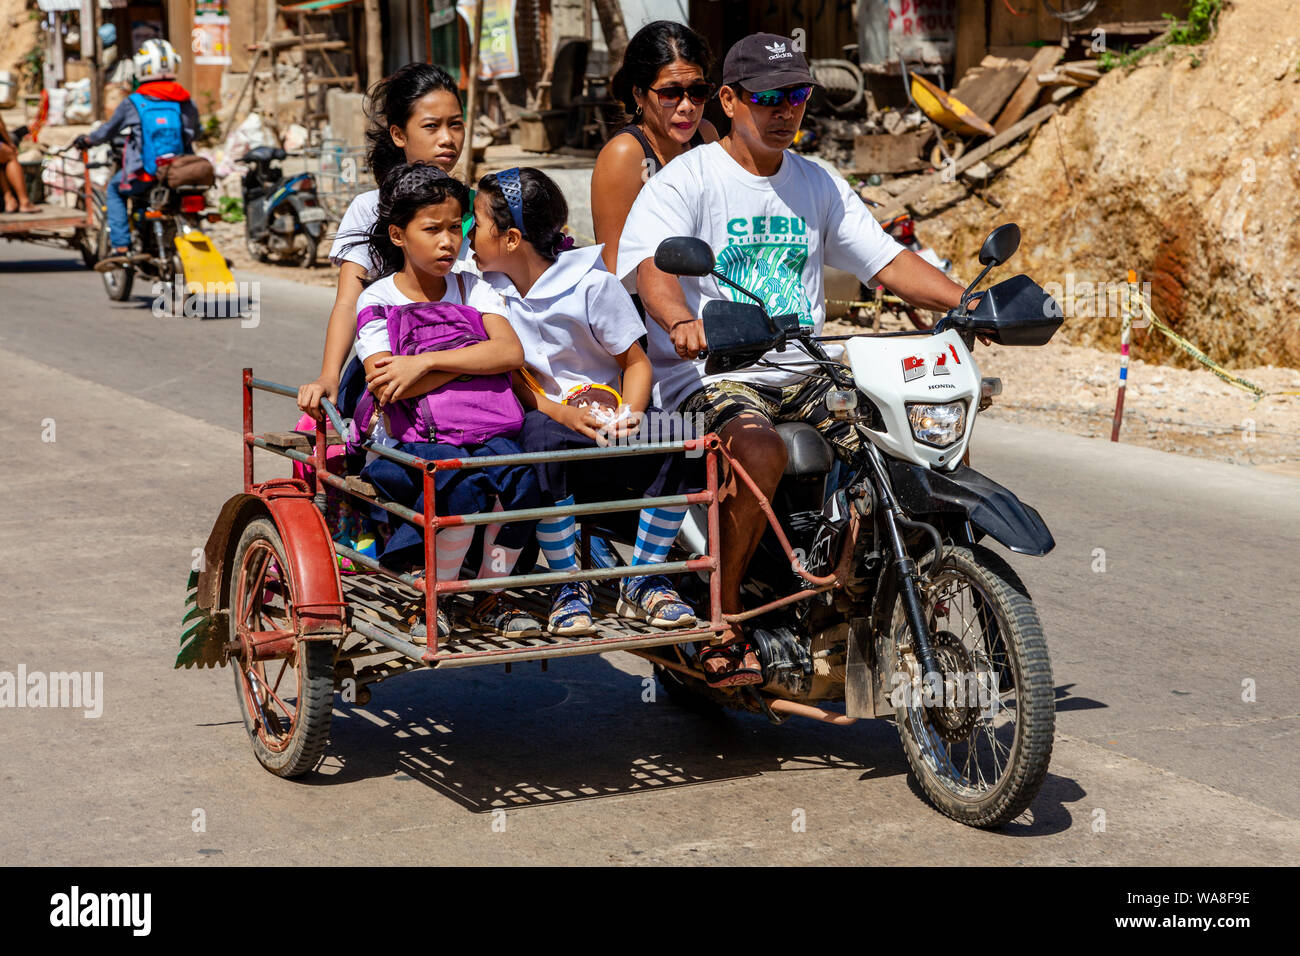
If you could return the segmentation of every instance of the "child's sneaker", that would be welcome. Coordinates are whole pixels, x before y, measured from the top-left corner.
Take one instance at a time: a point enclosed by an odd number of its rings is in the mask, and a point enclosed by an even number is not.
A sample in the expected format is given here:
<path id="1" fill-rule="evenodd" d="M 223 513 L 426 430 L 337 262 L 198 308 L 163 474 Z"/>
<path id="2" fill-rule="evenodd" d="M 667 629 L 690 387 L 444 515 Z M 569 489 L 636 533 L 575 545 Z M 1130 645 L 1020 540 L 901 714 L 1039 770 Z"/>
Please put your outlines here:
<path id="1" fill-rule="evenodd" d="M 697 620 L 692 608 L 685 603 L 671 586 L 668 578 L 662 574 L 624 579 L 616 611 L 622 617 L 645 621 L 654 626 L 664 628 L 678 628 L 694 625 Z"/>
<path id="2" fill-rule="evenodd" d="M 591 615 L 592 595 L 589 585 L 585 582 L 575 582 L 559 585 L 554 589 L 552 599 L 552 608 L 548 621 L 548 633 L 559 636 L 578 636 L 594 633 L 595 629 Z"/>
<path id="3" fill-rule="evenodd" d="M 450 634 L 451 630 L 450 620 L 440 606 L 436 612 L 438 636 L 439 642 L 445 641 Z M 417 643 L 427 644 L 427 629 L 425 621 L 422 616 L 410 627 L 410 636 Z"/>
<path id="4" fill-rule="evenodd" d="M 469 617 L 472 626 L 508 638 L 523 638 L 540 636 L 542 628 L 538 621 L 529 614 L 496 594 L 490 593 L 477 602 L 470 612 Z"/>

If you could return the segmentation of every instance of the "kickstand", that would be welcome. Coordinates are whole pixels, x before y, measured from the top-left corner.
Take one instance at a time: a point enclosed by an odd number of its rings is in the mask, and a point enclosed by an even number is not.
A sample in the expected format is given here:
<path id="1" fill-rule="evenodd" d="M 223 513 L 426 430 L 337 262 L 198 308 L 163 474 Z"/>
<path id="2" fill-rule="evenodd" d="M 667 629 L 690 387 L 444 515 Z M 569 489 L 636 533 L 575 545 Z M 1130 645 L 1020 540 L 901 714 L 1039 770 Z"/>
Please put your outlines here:
<path id="1" fill-rule="evenodd" d="M 770 722 L 775 725 L 782 725 L 788 717 L 782 717 L 778 716 L 771 710 L 762 694 L 756 690 L 755 685 L 746 685 L 743 690 L 751 699 L 758 704 L 761 710 Z"/>

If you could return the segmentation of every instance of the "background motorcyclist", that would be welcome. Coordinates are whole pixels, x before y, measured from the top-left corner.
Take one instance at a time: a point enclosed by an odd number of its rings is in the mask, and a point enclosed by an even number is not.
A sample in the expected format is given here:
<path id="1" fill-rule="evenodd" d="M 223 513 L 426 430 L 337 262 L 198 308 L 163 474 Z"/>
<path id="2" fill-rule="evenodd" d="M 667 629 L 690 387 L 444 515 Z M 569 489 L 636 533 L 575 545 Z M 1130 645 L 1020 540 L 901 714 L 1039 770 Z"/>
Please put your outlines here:
<path id="1" fill-rule="evenodd" d="M 89 134 L 77 137 L 73 145 L 82 150 L 106 142 L 122 130 L 129 134 L 123 153 L 121 167 L 110 180 L 106 195 L 109 234 L 113 257 L 124 256 L 130 252 L 130 233 L 127 209 L 127 197 L 146 193 L 157 180 L 157 160 L 166 156 L 191 153 L 193 140 L 199 129 L 199 115 L 189 93 L 174 77 L 181 58 L 167 40 L 147 39 L 133 58 L 135 74 L 140 83 L 135 92 L 121 102 L 109 120 Z"/>

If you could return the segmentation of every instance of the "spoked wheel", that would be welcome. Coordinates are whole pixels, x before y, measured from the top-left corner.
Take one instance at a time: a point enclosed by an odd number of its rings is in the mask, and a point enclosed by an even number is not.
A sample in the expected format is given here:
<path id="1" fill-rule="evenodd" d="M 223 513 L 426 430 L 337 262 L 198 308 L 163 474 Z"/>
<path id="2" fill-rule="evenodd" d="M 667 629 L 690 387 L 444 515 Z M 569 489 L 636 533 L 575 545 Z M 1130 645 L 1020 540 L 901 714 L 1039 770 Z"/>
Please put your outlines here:
<path id="1" fill-rule="evenodd" d="M 312 769 L 322 756 L 328 739 L 332 708 L 334 647 L 332 642 L 295 640 L 290 609 L 295 599 L 279 534 L 271 520 L 257 517 L 246 526 L 236 548 L 231 574 L 229 597 L 230 619 L 229 640 L 239 648 L 230 655 L 242 715 L 258 761 L 269 771 L 283 777 L 296 777 Z"/>
<path id="2" fill-rule="evenodd" d="M 87 268 L 92 269 L 98 260 L 99 252 L 99 235 L 104 214 L 104 197 L 98 189 L 93 189 L 91 216 L 93 225 L 90 229 L 80 228 L 74 231 L 73 243 L 80 253 Z M 77 208 L 85 212 L 85 195 L 78 195 Z"/>
<path id="3" fill-rule="evenodd" d="M 101 273 L 106 292 L 111 301 L 125 301 L 129 298 L 134 278 L 134 269 L 130 266 L 121 266 Z M 106 213 L 100 217 L 96 248 L 97 248 L 96 263 L 112 254 Z"/>
<path id="4" fill-rule="evenodd" d="M 179 254 L 174 252 L 171 256 L 167 275 L 163 279 L 163 286 L 167 299 L 165 313 L 172 318 L 180 318 L 186 316 L 187 290 L 187 281 L 185 273 L 183 260 Z M 199 302 L 203 301 L 200 293 Z"/>
<path id="5" fill-rule="evenodd" d="M 1003 560 L 987 548 L 950 548 L 928 591 L 922 590 L 923 608 L 943 686 L 933 682 L 927 691 L 918 684 L 921 669 L 913 648 L 894 652 L 900 671 L 913 680 L 895 717 L 907 759 L 929 799 L 941 812 L 962 823 L 978 827 L 998 827 L 1023 813 L 1037 796 L 1048 770 L 1054 735 L 1054 693 L 1049 658 L 1038 614 L 1023 584 Z M 892 647 L 910 644 L 900 598 L 891 621 Z"/>

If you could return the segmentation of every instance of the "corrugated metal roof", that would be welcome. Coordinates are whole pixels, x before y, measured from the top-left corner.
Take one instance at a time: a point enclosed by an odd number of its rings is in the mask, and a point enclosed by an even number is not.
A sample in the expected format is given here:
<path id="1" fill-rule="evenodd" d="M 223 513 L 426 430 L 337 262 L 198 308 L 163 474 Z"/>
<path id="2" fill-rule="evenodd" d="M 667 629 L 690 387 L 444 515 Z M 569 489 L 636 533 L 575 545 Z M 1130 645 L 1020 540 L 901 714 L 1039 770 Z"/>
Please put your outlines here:
<path id="1" fill-rule="evenodd" d="M 81 0 L 37 0 L 39 10 L 46 12 L 78 12 L 82 9 Z M 126 6 L 125 2 L 118 4 L 110 0 L 99 0 L 100 8 L 104 10 L 111 9 L 115 6 Z"/>

